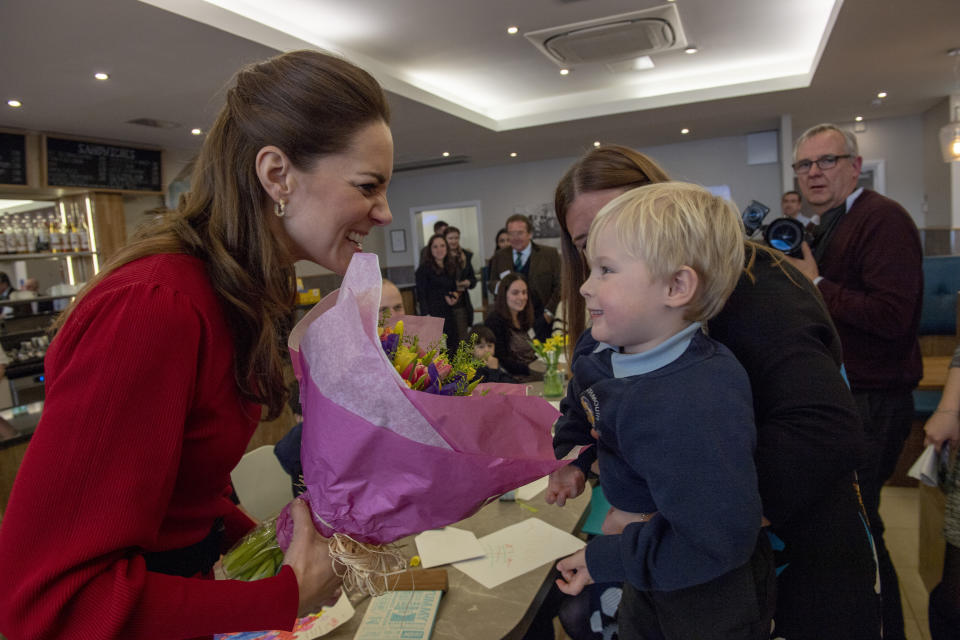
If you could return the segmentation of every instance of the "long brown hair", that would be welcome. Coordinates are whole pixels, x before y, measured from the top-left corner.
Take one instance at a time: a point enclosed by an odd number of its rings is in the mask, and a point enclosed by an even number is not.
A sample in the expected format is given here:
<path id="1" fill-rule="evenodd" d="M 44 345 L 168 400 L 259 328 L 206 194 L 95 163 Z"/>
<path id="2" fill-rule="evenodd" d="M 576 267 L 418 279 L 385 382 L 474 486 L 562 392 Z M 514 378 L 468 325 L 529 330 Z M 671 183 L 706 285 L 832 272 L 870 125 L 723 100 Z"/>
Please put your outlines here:
<path id="1" fill-rule="evenodd" d="M 191 187 L 176 210 L 139 232 L 132 242 L 112 257 L 102 271 L 94 277 L 57 321 L 55 328 L 62 327 L 87 292 L 121 266 L 140 258 L 161 253 L 182 253 L 202 259 L 233 335 L 235 380 L 242 397 L 266 405 L 268 419 L 279 416 L 288 395 L 282 372 L 281 341 L 289 327 L 295 298 L 295 275 L 292 257 L 267 224 L 274 205 L 262 187 L 256 172 L 256 154 L 270 144 L 282 149 L 296 168 L 308 172 L 319 158 L 346 150 L 356 132 L 377 121 L 389 123 L 389 108 L 379 83 L 365 71 L 340 58 L 315 51 L 292 51 L 241 69 L 226 94 L 226 103 L 207 135 L 192 172 Z"/>
<path id="2" fill-rule="evenodd" d="M 500 280 L 494 304 L 494 311 L 509 322 L 510 326 L 514 326 L 512 314 L 507 302 L 507 293 L 511 285 L 518 280 L 523 281 L 526 285 L 526 280 L 521 274 L 515 273 L 510 273 Z M 517 319 L 520 325 L 520 329 L 525 331 L 530 329 L 533 325 L 534 321 L 534 315 L 532 302 L 528 284 L 528 294 L 527 303 L 524 309 L 518 313 Z"/>
<path id="3" fill-rule="evenodd" d="M 431 236 L 421 251 L 420 264 L 427 264 L 436 273 L 456 277 L 458 271 L 456 258 L 452 254 L 444 234 L 437 233 Z M 431 248 L 434 240 L 439 238 L 443 241 L 447 249 L 442 268 L 438 264 L 432 254 Z"/>
<path id="4" fill-rule="evenodd" d="M 580 251 L 575 245 L 566 225 L 567 209 L 579 194 L 610 189 L 627 190 L 656 182 L 669 181 L 669 176 L 655 162 L 643 154 L 621 145 L 603 145 L 589 151 L 569 168 L 558 184 L 555 193 L 555 210 L 561 229 L 561 245 L 563 256 L 563 316 L 567 326 L 569 359 L 577 339 L 585 329 L 585 302 L 579 292 L 588 275 L 586 262 Z"/>

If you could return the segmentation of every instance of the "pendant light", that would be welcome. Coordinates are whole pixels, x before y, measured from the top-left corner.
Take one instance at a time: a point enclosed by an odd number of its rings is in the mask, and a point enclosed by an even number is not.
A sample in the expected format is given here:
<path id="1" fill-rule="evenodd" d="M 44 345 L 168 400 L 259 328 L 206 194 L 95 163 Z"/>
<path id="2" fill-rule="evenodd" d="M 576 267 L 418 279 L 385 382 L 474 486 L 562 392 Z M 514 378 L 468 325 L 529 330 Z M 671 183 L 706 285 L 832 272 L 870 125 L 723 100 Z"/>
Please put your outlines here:
<path id="1" fill-rule="evenodd" d="M 956 105 L 953 110 L 953 120 L 940 129 L 939 138 L 942 155 L 945 162 L 960 162 L 960 105 Z M 948 51 L 948 55 L 955 57 L 954 71 L 954 75 L 957 82 L 958 93 L 960 93 L 960 59 L 960 48 L 956 48 Z"/>

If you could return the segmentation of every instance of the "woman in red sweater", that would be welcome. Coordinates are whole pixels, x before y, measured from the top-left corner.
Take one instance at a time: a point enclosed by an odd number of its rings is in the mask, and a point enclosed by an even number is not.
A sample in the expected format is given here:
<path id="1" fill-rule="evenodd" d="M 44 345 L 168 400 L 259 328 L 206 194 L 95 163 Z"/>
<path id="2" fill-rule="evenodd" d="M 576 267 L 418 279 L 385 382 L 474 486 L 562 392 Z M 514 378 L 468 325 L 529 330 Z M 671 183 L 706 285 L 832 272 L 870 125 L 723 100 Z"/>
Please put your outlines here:
<path id="1" fill-rule="evenodd" d="M 286 399 L 280 345 L 295 302 L 294 262 L 305 258 L 341 274 L 371 228 L 391 222 L 385 194 L 394 161 L 388 107 L 381 89 L 371 75 L 340 59 L 310 50 L 285 54 L 241 70 L 196 162 L 190 190 L 178 209 L 143 231 L 94 278 L 57 322 L 58 333 L 46 357 L 46 405 L 20 470 L 0 530 L 0 632 L 11 640 L 63 638 L 191 638 L 232 631 L 292 628 L 297 615 L 315 611 L 339 589 L 325 542 L 313 528 L 307 508 L 300 502 L 294 508 L 295 533 L 278 576 L 252 582 L 212 580 L 211 567 L 220 554 L 255 524 L 230 501 L 229 473 L 240 459 L 265 407 L 268 418 L 278 415 Z"/>

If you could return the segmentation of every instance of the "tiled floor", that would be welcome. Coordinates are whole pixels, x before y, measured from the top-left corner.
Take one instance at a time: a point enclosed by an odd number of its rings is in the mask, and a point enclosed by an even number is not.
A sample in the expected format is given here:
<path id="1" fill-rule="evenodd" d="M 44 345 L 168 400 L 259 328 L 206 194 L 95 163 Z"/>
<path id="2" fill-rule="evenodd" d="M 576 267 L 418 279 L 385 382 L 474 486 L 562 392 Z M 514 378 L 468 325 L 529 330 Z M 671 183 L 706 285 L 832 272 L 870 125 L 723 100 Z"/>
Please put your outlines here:
<path id="1" fill-rule="evenodd" d="M 927 618 L 927 603 L 928 593 L 918 573 L 918 545 L 919 511 L 918 489 L 913 488 L 887 486 L 882 490 L 880 510 L 885 526 L 885 542 L 899 576 L 902 603 L 905 621 L 905 632 L 908 640 L 930 640 Z"/>

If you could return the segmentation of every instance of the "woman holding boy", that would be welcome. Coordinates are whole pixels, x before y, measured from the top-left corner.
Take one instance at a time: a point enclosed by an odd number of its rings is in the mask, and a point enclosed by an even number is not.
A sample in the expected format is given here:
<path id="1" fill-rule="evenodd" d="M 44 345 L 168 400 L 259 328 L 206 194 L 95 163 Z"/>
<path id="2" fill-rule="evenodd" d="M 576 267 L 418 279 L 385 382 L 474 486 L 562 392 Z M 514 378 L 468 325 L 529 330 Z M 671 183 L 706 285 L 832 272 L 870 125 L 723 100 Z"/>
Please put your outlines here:
<path id="1" fill-rule="evenodd" d="M 774 637 L 797 639 L 845 638 L 871 640 L 879 638 L 879 595 L 876 590 L 876 564 L 857 489 L 854 471 L 864 439 L 854 403 L 840 373 L 842 354 L 836 332 L 819 296 L 806 279 L 775 254 L 748 241 L 741 276 L 725 307 L 709 323 L 709 335 L 731 349 L 750 377 L 757 431 L 756 464 L 766 526 L 777 549 L 778 578 Z M 572 340 L 584 331 L 586 311 L 579 289 L 586 279 L 585 249 L 590 224 L 604 205 L 631 188 L 669 180 L 667 174 L 648 157 L 624 146 L 606 145 L 588 152 L 568 170 L 557 186 L 555 208 L 562 231 L 565 312 Z M 552 476 L 547 498 L 560 504 L 583 490 L 585 471 L 571 464 Z M 558 455 L 565 455 L 574 444 L 594 442 L 588 432 L 554 441 Z"/>

